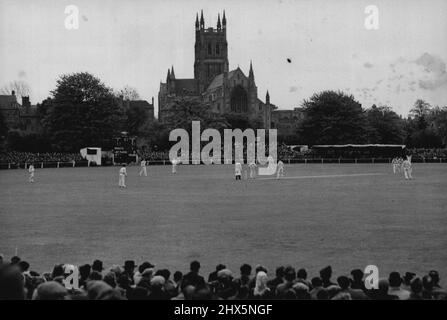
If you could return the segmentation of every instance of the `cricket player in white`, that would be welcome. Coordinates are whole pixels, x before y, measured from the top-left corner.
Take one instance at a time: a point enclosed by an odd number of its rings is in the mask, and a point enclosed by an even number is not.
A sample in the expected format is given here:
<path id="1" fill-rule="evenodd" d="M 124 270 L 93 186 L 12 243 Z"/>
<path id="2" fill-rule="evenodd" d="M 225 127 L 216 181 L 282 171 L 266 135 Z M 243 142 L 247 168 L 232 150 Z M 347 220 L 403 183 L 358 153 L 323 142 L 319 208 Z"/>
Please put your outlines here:
<path id="1" fill-rule="evenodd" d="M 235 165 L 235 176 L 236 180 L 241 180 L 242 170 L 242 166 L 240 162 L 236 162 Z"/>
<path id="2" fill-rule="evenodd" d="M 175 174 L 176 174 L 177 170 L 178 169 L 176 169 L 179 162 L 180 161 L 176 158 L 175 157 L 172 161 L 172 173 Z"/>
<path id="3" fill-rule="evenodd" d="M 35 169 L 33 165 L 34 164 L 31 164 L 28 169 L 29 175 L 29 182 L 32 183 L 34 182 L 34 177 Z"/>
<path id="4" fill-rule="evenodd" d="M 119 171 L 119 187 L 122 188 L 126 188 L 125 180 L 127 175 L 126 164 L 124 164 Z"/>
<path id="5" fill-rule="evenodd" d="M 139 171 L 139 176 L 142 176 L 143 175 L 147 177 L 147 174 L 146 161 L 144 158 L 141 162 L 140 167 L 141 165 L 140 173 Z"/>
<path id="6" fill-rule="evenodd" d="M 284 177 L 284 163 L 280 160 L 279 159 L 277 166 L 277 179 L 281 178 L 279 177 Z"/>
<path id="7" fill-rule="evenodd" d="M 398 165 L 398 161 L 397 158 L 393 158 L 392 161 L 393 174 L 396 174 L 397 169 Z"/>
<path id="8" fill-rule="evenodd" d="M 250 171 L 249 175 L 251 179 L 254 179 L 256 175 L 256 170 L 257 166 L 255 162 L 251 162 L 249 165 L 249 169 Z"/>
<path id="9" fill-rule="evenodd" d="M 412 170 L 411 159 L 411 155 L 406 157 L 408 158 L 404 161 L 403 162 L 402 166 L 404 171 L 404 175 L 406 180 L 413 179 L 412 176 Z"/>

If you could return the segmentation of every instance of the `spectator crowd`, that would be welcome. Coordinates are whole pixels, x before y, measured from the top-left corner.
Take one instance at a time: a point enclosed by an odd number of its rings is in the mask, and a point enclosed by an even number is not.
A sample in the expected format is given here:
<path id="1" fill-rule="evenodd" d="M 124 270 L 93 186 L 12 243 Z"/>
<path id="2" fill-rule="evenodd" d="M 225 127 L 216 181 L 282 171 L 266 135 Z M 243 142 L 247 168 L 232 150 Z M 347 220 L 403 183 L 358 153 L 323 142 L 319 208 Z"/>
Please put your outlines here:
<path id="1" fill-rule="evenodd" d="M 361 269 L 353 269 L 349 275 L 342 275 L 333 280 L 331 265 L 319 270 L 319 276 L 309 279 L 307 271 L 289 266 L 279 266 L 272 277 L 265 267 L 259 265 L 254 268 L 247 264 L 240 266 L 239 274 L 235 274 L 224 265 L 218 264 L 215 270 L 208 275 L 207 280 L 200 272 L 201 266 L 198 261 L 192 261 L 188 272 L 175 271 L 171 278 L 171 272 L 166 269 L 157 269 L 155 265 L 147 261 L 138 265 L 132 260 L 125 261 L 123 265 L 114 265 L 107 269 L 103 268 L 103 262 L 99 260 L 80 266 L 78 270 L 78 285 L 67 289 L 66 277 L 74 272 L 75 266 L 67 264 L 57 264 L 51 272 L 41 274 L 30 269 L 30 264 L 15 256 L 7 263 L 0 255 L 0 300 L 11 299 L 56 300 L 61 299 L 84 300 L 242 300 L 277 299 L 322 300 L 447 300 L 447 292 L 441 287 L 439 273 L 433 270 L 421 277 L 407 271 L 403 276 L 398 272 L 391 272 L 388 277 L 379 280 L 377 289 L 368 289 L 365 285 L 365 275 Z"/>
<path id="2" fill-rule="evenodd" d="M 82 159 L 80 153 L 62 153 L 54 152 L 36 153 L 24 152 L 13 151 L 9 152 L 0 152 L 0 163 L 6 163 L 17 164 L 30 163 L 53 162 L 64 162 L 81 161 Z"/>

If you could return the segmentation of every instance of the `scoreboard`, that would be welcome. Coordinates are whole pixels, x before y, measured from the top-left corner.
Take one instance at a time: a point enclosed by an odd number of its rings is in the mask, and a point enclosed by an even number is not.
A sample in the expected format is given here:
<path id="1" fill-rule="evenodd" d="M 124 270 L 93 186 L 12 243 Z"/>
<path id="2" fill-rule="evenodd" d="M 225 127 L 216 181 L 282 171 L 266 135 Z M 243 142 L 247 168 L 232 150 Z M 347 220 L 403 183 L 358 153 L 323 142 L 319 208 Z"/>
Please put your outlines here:
<path id="1" fill-rule="evenodd" d="M 127 133 L 123 133 L 120 137 L 116 137 L 114 140 L 113 155 L 115 164 L 121 164 L 125 163 L 128 164 L 134 162 L 136 162 L 137 158 L 137 154 L 136 139 L 135 137 L 128 137 Z"/>

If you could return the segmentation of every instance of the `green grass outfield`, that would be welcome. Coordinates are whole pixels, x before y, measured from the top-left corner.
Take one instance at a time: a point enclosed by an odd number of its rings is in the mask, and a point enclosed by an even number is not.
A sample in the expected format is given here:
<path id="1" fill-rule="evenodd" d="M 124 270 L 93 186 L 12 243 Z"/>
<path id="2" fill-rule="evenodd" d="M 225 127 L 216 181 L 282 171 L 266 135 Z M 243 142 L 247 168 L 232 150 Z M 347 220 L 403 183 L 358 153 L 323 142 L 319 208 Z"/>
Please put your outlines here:
<path id="1" fill-rule="evenodd" d="M 102 259 L 107 266 L 132 258 L 138 263 L 148 259 L 159 268 L 186 271 L 191 260 L 198 259 L 202 264 L 202 273 L 206 274 L 214 269 L 217 263 L 223 263 L 237 274 L 242 263 L 265 264 L 273 275 L 275 266 L 290 264 L 308 269 L 311 276 L 315 276 L 319 269 L 330 264 L 337 275 L 371 264 L 377 265 L 383 277 L 393 270 L 425 273 L 432 269 L 439 270 L 444 281 L 447 277 L 447 164 L 413 164 L 414 181 L 405 181 L 402 176 L 392 174 L 390 164 L 298 164 L 285 166 L 286 179 L 280 180 L 260 178 L 255 180 L 234 181 L 234 166 L 178 166 L 178 175 L 171 175 L 169 166 L 152 166 L 148 168 L 148 177 L 138 177 L 139 167 L 128 167 L 127 190 L 118 189 L 118 167 L 36 169 L 36 183 L 29 184 L 26 170 L 0 170 L 0 251 L 9 259 L 17 246 L 19 255 L 38 271 L 49 271 L 55 263 L 89 264 L 96 258 Z"/>

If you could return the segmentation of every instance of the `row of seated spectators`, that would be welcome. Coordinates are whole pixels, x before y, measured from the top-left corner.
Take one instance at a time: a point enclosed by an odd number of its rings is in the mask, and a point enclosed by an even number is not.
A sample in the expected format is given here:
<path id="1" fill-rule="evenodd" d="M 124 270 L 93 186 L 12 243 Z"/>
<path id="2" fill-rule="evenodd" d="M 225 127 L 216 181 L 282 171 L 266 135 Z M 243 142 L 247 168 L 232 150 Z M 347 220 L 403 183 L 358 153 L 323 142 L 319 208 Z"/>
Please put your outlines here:
<path id="1" fill-rule="evenodd" d="M 79 153 L 61 153 L 55 152 L 35 153 L 13 151 L 9 152 L 0 152 L 0 163 L 8 163 L 15 164 L 28 163 L 51 162 L 65 162 L 80 161 L 83 159 Z"/>
<path id="2" fill-rule="evenodd" d="M 259 264 L 253 272 L 251 265 L 243 264 L 240 268 L 240 274 L 236 276 L 225 265 L 219 264 L 206 280 L 200 273 L 200 263 L 196 261 L 191 262 L 189 272 L 176 271 L 171 279 L 171 272 L 166 269 L 156 269 L 154 265 L 146 261 L 137 266 L 133 260 L 125 261 L 124 266 L 114 265 L 105 271 L 102 261 L 96 259 L 92 265 L 86 264 L 79 267 L 78 286 L 67 289 L 66 278 L 76 268 L 72 265 L 56 265 L 51 273 L 40 274 L 30 270 L 30 264 L 14 256 L 10 262 L 0 264 L 0 299 L 23 299 L 46 300 L 63 299 L 150 300 L 191 300 L 195 299 L 206 300 L 247 300 L 266 299 L 347 300 L 367 299 L 386 300 L 446 300 L 447 293 L 440 285 L 440 278 L 438 272 L 433 270 L 423 277 L 419 277 L 413 273 L 407 271 L 403 277 L 397 272 L 390 273 L 388 278 L 379 279 L 378 289 L 366 289 L 363 271 L 359 269 L 352 270 L 349 275 L 340 276 L 333 282 L 332 277 L 332 268 L 328 266 L 319 271 L 319 275 L 309 280 L 306 269 L 296 270 L 291 266 L 277 268 L 274 277 L 269 276 L 267 269 Z"/>

